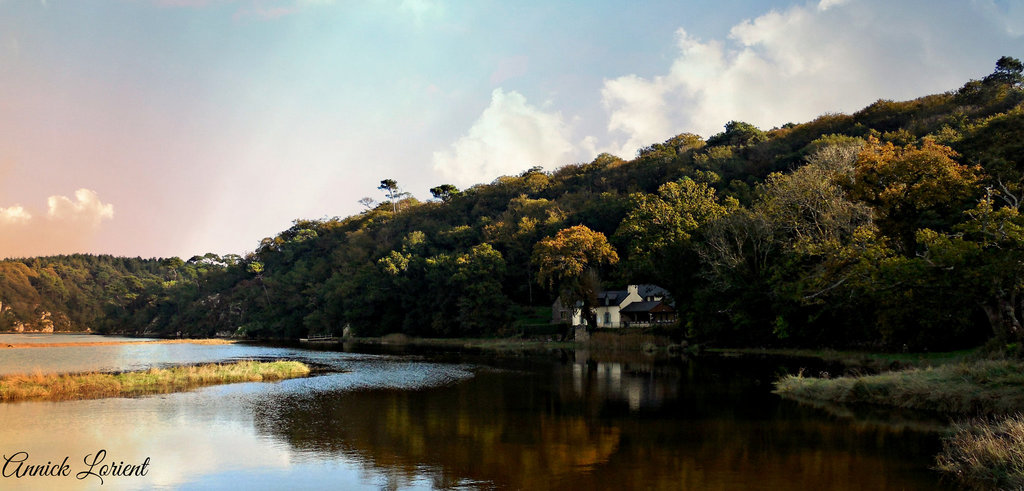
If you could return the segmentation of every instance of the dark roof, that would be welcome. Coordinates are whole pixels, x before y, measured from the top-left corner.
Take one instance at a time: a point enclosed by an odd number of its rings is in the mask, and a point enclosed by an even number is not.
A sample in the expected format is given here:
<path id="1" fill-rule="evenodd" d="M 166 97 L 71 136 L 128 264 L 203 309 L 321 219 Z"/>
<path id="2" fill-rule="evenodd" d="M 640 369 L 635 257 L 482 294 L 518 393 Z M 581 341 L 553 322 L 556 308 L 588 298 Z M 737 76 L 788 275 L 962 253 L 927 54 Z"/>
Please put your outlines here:
<path id="1" fill-rule="evenodd" d="M 655 297 L 668 297 L 669 295 L 668 291 L 656 285 L 650 284 L 641 284 L 637 285 L 638 289 L 638 293 L 642 298 Z"/>
<path id="2" fill-rule="evenodd" d="M 628 292 L 624 290 L 616 290 L 614 291 L 603 291 L 597 294 L 598 305 L 603 306 L 618 305 L 628 296 Z"/>
<path id="3" fill-rule="evenodd" d="M 662 305 L 662 301 L 644 301 L 640 302 L 634 302 L 621 309 L 621 312 L 628 313 L 636 313 L 649 312 L 660 305 Z"/>

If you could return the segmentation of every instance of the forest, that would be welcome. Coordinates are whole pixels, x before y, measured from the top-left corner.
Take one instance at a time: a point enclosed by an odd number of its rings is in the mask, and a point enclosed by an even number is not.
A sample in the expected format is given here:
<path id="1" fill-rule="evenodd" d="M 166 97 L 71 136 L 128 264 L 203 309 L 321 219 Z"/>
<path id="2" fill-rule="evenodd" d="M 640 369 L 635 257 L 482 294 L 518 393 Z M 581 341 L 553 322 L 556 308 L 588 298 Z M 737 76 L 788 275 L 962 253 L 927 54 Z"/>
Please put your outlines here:
<path id="1" fill-rule="evenodd" d="M 189 258 L 150 259 L 81 255 L 6 260 L 0 263 L 0 329 L 37 328 L 46 320 L 58 329 L 154 336 L 237 336 L 262 339 L 289 339 L 350 330 L 362 337 L 398 333 L 430 337 L 481 337 L 521 335 L 523 320 L 559 298 L 589 305 L 596 290 L 633 283 L 655 283 L 669 290 L 680 318 L 672 336 L 719 345 L 834 347 L 929 350 L 951 349 L 984 344 L 1023 347 L 1024 218 L 1019 214 L 1024 187 L 1024 65 L 1016 58 L 1002 57 L 991 74 L 949 92 L 906 101 L 880 100 L 852 114 L 825 114 L 812 121 L 765 130 L 737 120 L 709 138 L 684 133 L 643 148 L 630 161 L 608 154 L 548 171 L 539 166 L 462 190 L 448 183 L 433 187 L 431 200 L 419 200 L 401 191 L 398 176 L 383 176 L 377 197 L 358 200 L 367 208 L 354 216 L 298 221 L 245 256 L 208 254 Z"/>

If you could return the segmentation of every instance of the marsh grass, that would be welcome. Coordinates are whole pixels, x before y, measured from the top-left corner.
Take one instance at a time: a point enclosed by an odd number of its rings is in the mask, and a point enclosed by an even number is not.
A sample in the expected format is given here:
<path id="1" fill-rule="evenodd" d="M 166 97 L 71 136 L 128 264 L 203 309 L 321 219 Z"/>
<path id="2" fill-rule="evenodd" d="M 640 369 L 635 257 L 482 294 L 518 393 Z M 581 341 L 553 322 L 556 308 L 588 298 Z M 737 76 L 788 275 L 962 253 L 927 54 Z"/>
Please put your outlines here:
<path id="1" fill-rule="evenodd" d="M 961 414 L 1005 414 L 1024 410 L 1024 362 L 1009 360 L 987 360 L 968 363 L 953 363 L 939 366 L 869 375 L 828 378 L 814 378 L 790 375 L 776 382 L 775 394 L 799 400 L 822 401 L 852 404 L 869 404 Z"/>
<path id="2" fill-rule="evenodd" d="M 92 399 L 99 398 L 132 396 L 183 391 L 210 385 L 242 382 L 273 381 L 305 376 L 310 373 L 310 368 L 303 363 L 292 361 L 259 362 L 255 361 L 241 361 L 233 363 L 185 366 L 162 369 L 156 368 L 144 371 L 119 373 L 49 374 L 40 373 L 11 375 L 0 378 L 0 401 Z"/>
<path id="3" fill-rule="evenodd" d="M 936 469 L 954 476 L 962 483 L 973 488 L 1004 489 L 1024 489 L 1024 417 L 1020 413 L 998 420 L 986 419 L 963 422 L 954 424 L 952 436 L 944 440 L 942 453 L 937 457 Z"/>

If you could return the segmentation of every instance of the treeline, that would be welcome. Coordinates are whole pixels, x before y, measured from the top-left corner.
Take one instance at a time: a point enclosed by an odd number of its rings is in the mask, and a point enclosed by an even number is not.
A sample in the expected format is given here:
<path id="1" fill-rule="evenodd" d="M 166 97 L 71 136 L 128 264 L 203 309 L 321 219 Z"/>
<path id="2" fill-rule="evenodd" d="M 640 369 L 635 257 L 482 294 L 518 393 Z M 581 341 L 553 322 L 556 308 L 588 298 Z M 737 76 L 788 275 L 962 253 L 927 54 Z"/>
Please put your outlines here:
<path id="1" fill-rule="evenodd" d="M 149 315 L 145 307 L 155 302 L 173 282 L 171 265 L 175 261 L 95 255 L 76 254 L 0 261 L 0 331 L 32 331 L 49 330 L 62 331 L 115 330 L 126 322 L 144 324 L 146 319 L 132 317 Z M 206 272 L 194 271 L 196 275 Z"/>
<path id="2" fill-rule="evenodd" d="M 210 335 L 226 331 L 245 336 L 295 338 L 314 333 L 340 333 L 346 325 L 362 336 L 397 332 L 426 336 L 508 335 L 523 306 L 549 305 L 555 295 L 585 294 L 600 287 L 641 282 L 656 283 L 670 290 L 681 318 L 677 334 L 720 343 L 939 349 L 976 344 L 993 337 L 997 343 L 1019 343 L 1024 233 L 1019 207 L 1024 193 L 1024 94 L 1021 61 L 1004 56 L 992 74 L 952 92 L 901 102 L 881 100 L 851 115 L 829 113 L 810 122 L 765 130 L 737 121 L 707 139 L 687 133 L 639 150 L 631 161 L 603 153 L 590 163 L 568 165 L 547 173 L 538 167 L 461 191 L 448 184 L 431 189 L 434 199 L 423 203 L 402 192 L 393 178 L 381 181 L 385 202 L 362 199 L 368 210 L 346 218 L 295 221 L 292 228 L 263 241 L 254 253 L 227 261 L 198 258 L 160 271 L 161 287 L 125 306 L 125 312 L 101 322 L 104 329 L 156 334 Z M 610 247 L 589 263 L 585 243 L 604 244 Z M 550 254 L 564 254 L 566 261 L 551 261 Z"/>

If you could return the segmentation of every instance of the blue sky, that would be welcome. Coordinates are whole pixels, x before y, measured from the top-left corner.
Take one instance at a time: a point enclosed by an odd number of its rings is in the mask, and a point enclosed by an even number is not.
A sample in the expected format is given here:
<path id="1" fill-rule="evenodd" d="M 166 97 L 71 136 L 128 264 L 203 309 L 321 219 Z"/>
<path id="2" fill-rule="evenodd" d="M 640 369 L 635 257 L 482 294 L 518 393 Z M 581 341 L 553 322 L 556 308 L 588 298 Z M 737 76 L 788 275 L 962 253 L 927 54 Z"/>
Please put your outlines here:
<path id="1" fill-rule="evenodd" d="M 809 120 L 824 112 L 852 112 L 880 98 L 903 99 L 949 90 L 989 73 L 1000 55 L 1024 56 L 1024 1 L 883 1 L 879 0 L 584 2 L 245 0 L 0 0 L 0 257 L 85 252 L 156 256 L 246 252 L 296 219 L 357 214 L 361 196 L 384 199 L 375 186 L 389 177 L 423 200 L 432 186 L 448 182 L 465 187 L 541 164 L 547 169 L 590 160 L 603 150 L 630 159 L 638 148 L 688 130 L 708 137 L 734 118 L 766 127 Z"/>

